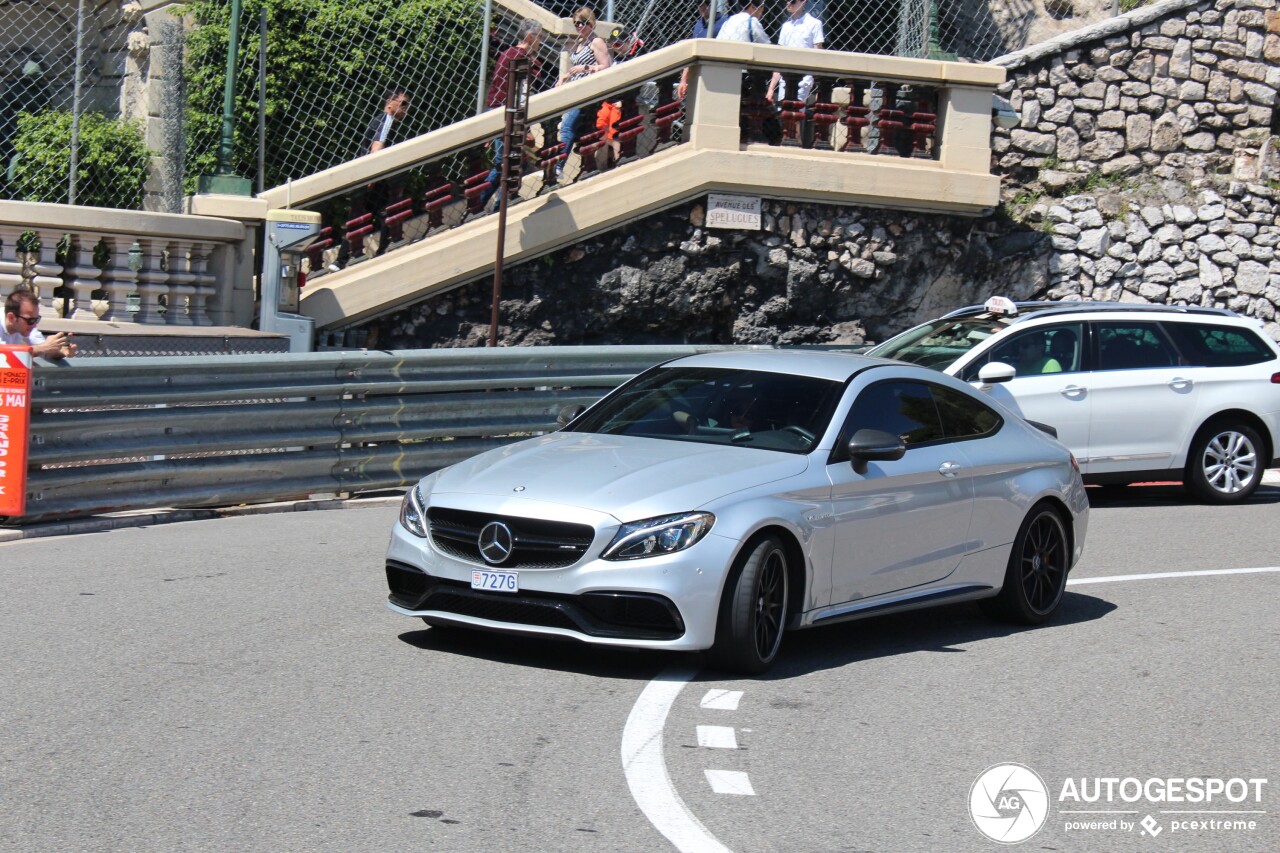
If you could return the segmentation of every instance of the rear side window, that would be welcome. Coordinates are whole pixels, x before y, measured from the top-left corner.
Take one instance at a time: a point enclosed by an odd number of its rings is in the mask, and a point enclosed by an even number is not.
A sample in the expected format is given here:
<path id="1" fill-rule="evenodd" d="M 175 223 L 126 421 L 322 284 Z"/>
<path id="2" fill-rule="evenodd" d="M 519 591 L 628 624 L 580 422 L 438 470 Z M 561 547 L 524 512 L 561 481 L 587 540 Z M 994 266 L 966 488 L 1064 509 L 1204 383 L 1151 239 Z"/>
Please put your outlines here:
<path id="1" fill-rule="evenodd" d="M 1169 367 L 1180 365 L 1178 354 L 1157 323 L 1145 322 L 1129 323 L 1096 323 L 1098 354 L 1098 370 L 1118 370 Z"/>
<path id="2" fill-rule="evenodd" d="M 1173 339 L 1185 360 L 1190 366 L 1227 367 L 1255 364 L 1274 359 L 1275 355 L 1256 333 L 1249 329 L 1239 327 L 1197 323 L 1166 323 L 1165 329 Z"/>
<path id="3" fill-rule="evenodd" d="M 932 385 L 932 391 L 946 437 L 951 440 L 960 440 L 983 437 L 994 433 L 1002 423 L 1000 416 L 980 402 L 952 389 Z"/>

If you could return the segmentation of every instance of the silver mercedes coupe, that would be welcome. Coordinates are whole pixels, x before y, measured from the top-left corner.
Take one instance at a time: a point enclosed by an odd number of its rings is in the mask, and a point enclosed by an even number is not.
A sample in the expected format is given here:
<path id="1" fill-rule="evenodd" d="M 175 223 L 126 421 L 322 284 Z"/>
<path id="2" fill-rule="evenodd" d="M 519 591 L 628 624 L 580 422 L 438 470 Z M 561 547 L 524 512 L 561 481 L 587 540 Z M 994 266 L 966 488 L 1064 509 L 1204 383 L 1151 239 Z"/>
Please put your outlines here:
<path id="1" fill-rule="evenodd" d="M 1031 425 L 960 380 L 911 364 L 834 352 L 755 350 L 700 354 L 667 362 L 642 373 L 567 421 L 561 430 L 493 450 L 428 475 L 407 493 L 385 558 L 391 610 L 430 624 L 567 638 L 596 644 L 692 651 L 709 650 L 713 664 L 734 672 L 761 673 L 775 661 L 784 632 L 889 612 L 976 599 L 995 617 L 1023 624 L 1043 623 L 1060 607 L 1068 573 L 1082 553 L 1089 510 L 1076 459 L 1042 427 Z"/>

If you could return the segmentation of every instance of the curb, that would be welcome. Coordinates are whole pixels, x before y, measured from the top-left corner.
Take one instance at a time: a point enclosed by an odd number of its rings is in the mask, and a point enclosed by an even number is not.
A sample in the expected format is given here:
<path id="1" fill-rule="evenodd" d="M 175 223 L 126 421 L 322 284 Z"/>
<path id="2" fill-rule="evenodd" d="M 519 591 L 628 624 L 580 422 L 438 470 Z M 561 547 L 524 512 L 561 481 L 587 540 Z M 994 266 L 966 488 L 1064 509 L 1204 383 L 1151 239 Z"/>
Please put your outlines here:
<path id="1" fill-rule="evenodd" d="M 44 523 L 9 529 L 0 527 L 0 543 L 55 536 L 79 534 L 191 521 L 268 514 L 391 506 L 399 506 L 403 496 L 397 494 L 360 498 L 329 498 L 289 501 L 219 508 L 183 509 L 160 509 L 122 513 L 75 520 Z"/>

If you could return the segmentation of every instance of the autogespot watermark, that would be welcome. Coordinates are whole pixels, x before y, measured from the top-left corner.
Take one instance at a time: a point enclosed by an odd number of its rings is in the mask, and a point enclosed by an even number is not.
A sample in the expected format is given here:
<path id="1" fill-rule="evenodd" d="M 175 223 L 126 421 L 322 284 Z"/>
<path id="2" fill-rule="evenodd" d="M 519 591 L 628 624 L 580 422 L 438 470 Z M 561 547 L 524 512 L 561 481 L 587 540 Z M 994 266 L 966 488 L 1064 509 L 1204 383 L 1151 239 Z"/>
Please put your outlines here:
<path id="1" fill-rule="evenodd" d="M 1134 833 L 1153 839 L 1168 830 L 1168 838 L 1191 834 L 1203 838 L 1225 833 L 1247 833 L 1256 831 L 1267 813 L 1263 805 L 1268 779 L 1237 777 L 1066 777 L 1057 788 L 1056 800 L 1051 799 L 1049 787 L 1036 772 L 1022 764 L 1006 763 L 991 766 L 980 774 L 970 790 L 969 811 L 975 826 L 985 837 L 1002 844 L 1017 844 L 1032 837 L 1050 822 L 1051 807 L 1056 804 L 1056 819 L 1065 833 Z"/>

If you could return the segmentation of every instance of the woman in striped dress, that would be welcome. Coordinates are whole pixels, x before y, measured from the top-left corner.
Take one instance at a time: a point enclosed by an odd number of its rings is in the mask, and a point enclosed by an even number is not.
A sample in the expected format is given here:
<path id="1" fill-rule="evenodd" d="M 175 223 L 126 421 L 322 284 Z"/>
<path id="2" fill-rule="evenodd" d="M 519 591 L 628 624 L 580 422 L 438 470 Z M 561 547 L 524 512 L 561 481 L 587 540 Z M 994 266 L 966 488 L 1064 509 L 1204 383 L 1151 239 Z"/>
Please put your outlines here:
<path id="1" fill-rule="evenodd" d="M 578 34 L 571 46 L 570 65 L 566 74 L 559 79 L 557 85 L 580 79 L 609 67 L 612 60 L 604 40 L 595 33 L 596 15 L 590 7 L 581 7 L 573 14 L 573 22 Z M 563 164 L 579 134 L 578 127 L 582 109 L 575 107 L 564 114 L 560 130 L 560 139 L 563 146 L 561 160 L 556 169 L 557 182 L 561 181 Z"/>

